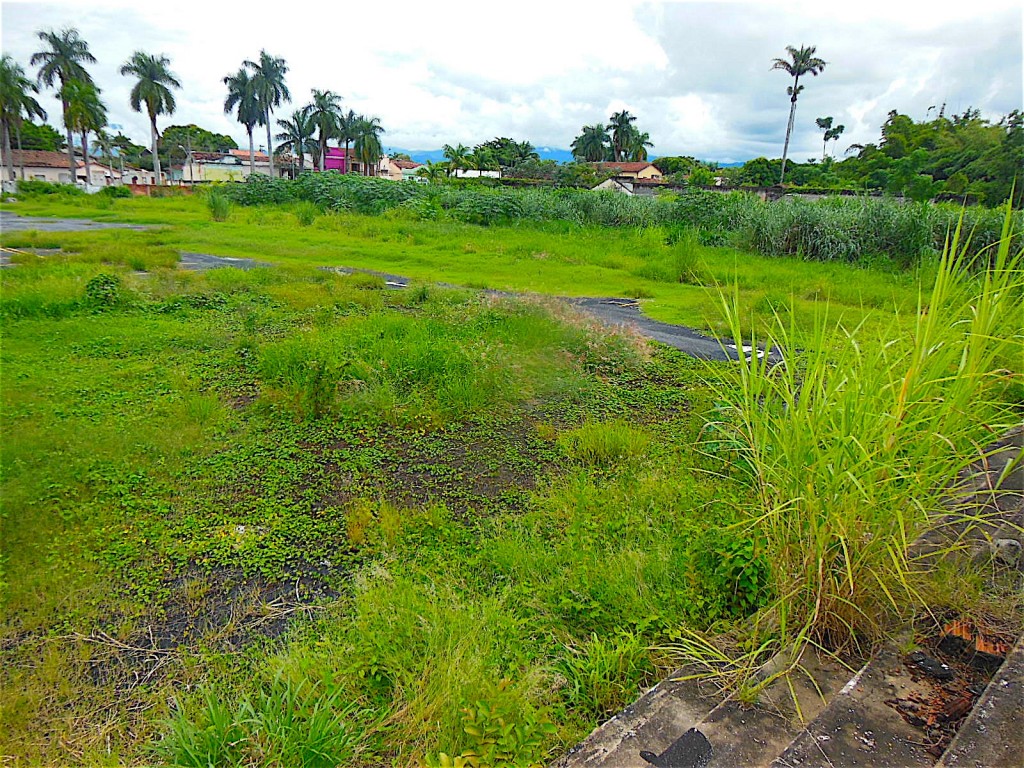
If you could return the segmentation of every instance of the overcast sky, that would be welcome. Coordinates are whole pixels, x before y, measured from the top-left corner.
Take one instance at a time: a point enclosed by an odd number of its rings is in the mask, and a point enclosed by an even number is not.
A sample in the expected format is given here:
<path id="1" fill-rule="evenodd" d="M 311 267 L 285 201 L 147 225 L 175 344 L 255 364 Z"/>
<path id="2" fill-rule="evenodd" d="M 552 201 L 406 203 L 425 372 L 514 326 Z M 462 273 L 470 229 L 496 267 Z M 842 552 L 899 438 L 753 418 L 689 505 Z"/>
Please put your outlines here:
<path id="1" fill-rule="evenodd" d="M 102 89 L 110 120 L 140 143 L 148 144 L 148 120 L 128 108 L 129 80 L 116 72 L 134 50 L 166 54 L 182 84 L 176 113 L 160 125 L 192 123 L 246 141 L 244 130 L 223 113 L 224 77 L 264 49 L 287 60 L 292 101 L 279 116 L 307 103 L 311 87 L 341 93 L 345 108 L 378 116 L 386 129 L 384 146 L 431 150 L 447 143 L 476 144 L 500 135 L 566 149 L 584 125 L 603 121 L 623 107 L 638 117 L 637 127 L 650 133 L 657 155 L 691 155 L 724 163 L 781 154 L 788 111 L 787 74 L 771 70 L 772 59 L 785 56 L 785 46 L 815 45 L 828 66 L 818 78 L 809 78 L 798 102 L 792 156 L 800 160 L 821 155 L 821 135 L 814 118 L 830 115 L 847 127 L 838 154 L 850 144 L 877 141 L 886 114 L 893 108 L 919 119 L 944 103 L 949 114 L 974 106 L 993 121 L 1024 103 L 1021 0 L 898 2 L 634 2 L 630 0 L 422 2 L 298 3 L 91 0 L 76 3 L 2 2 L 2 49 L 35 75 L 27 60 L 41 45 L 35 33 L 42 29 L 76 26 L 99 61 L 89 69 Z M 50 91 L 40 100 L 54 125 L 60 127 L 60 104 Z"/>

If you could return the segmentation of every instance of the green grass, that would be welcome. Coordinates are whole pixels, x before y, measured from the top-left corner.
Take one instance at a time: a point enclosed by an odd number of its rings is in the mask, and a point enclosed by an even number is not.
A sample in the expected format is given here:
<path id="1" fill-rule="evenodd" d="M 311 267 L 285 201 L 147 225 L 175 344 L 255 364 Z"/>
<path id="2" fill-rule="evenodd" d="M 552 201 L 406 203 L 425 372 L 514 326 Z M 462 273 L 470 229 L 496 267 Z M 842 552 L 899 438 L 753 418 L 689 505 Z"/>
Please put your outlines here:
<path id="1" fill-rule="evenodd" d="M 959 526 L 979 522 L 981 510 L 953 506 L 961 472 L 985 455 L 986 446 L 1021 423 L 1024 297 L 1024 251 L 1011 249 L 1009 211 L 999 248 L 978 256 L 992 265 L 979 278 L 959 230 L 953 234 L 929 292 L 922 294 L 908 334 L 895 317 L 887 332 L 858 328 L 832 343 L 835 327 L 825 308 L 816 317 L 817 338 L 805 348 L 798 344 L 792 327 L 781 316 L 764 343 L 780 352 L 782 360 L 754 357 L 737 365 L 738 386 L 723 390 L 722 420 L 714 426 L 734 449 L 733 460 L 750 479 L 756 502 L 732 528 L 755 541 L 767 569 L 757 580 L 765 582 L 767 598 L 752 624 L 749 648 L 786 651 L 795 666 L 806 646 L 865 653 L 915 616 L 939 613 L 952 597 L 934 589 L 941 577 L 933 556 L 914 559 L 910 546 L 919 535 L 951 514 Z M 736 296 L 722 298 L 737 338 L 741 335 Z M 706 654 L 709 645 L 700 639 L 686 645 L 688 653 Z"/>
<path id="2" fill-rule="evenodd" d="M 115 200 L 106 211 L 90 207 L 90 199 L 63 204 L 30 199 L 9 207 L 27 215 L 86 216 L 100 220 L 165 226 L 156 232 L 91 233 L 56 239 L 50 235 L 5 233 L 3 243 L 17 248 L 36 247 L 59 240 L 87 252 L 115 241 L 122 250 L 129 243 L 140 243 L 140 252 L 186 250 L 225 256 L 241 256 L 278 264 L 360 267 L 404 275 L 423 282 L 444 282 L 472 287 L 567 296 L 643 296 L 644 311 L 654 318 L 720 333 L 730 332 L 717 298 L 717 285 L 739 284 L 746 332 L 753 331 L 751 312 L 773 305 L 793 315 L 800 330 L 811 327 L 814 304 L 826 298 L 847 327 L 884 320 L 895 310 L 912 310 L 920 282 L 927 282 L 935 267 L 926 261 L 912 271 L 899 271 L 880 254 L 876 262 L 886 268 L 856 266 L 839 262 L 811 263 L 789 258 L 770 258 L 729 248 L 703 246 L 691 236 L 679 237 L 670 230 L 576 226 L 561 222 L 482 227 L 447 221 L 418 221 L 394 217 L 332 212 L 315 218 L 308 226 L 301 226 L 292 211 L 297 205 L 239 208 L 224 222 L 212 222 L 202 201 L 188 198 Z M 757 331 L 769 326 L 760 318 Z"/>
<path id="3" fill-rule="evenodd" d="M 678 467 L 704 461 L 691 450 L 712 392 L 698 382 L 695 362 L 602 333 L 562 307 L 434 287 L 393 292 L 362 276 L 349 277 L 297 264 L 248 272 L 226 269 L 197 274 L 167 269 L 153 232 L 53 236 L 70 254 L 27 258 L 0 274 L 3 284 L 3 682 L 0 700 L 0 751 L 34 762 L 143 764 L 157 756 L 183 764 L 362 760 L 404 764 L 474 753 L 541 761 L 575 741 L 609 708 L 629 698 L 656 669 L 645 648 L 681 622 L 701 622 L 688 610 L 697 592 L 685 569 L 688 530 L 704 526 L 732 483 L 679 482 Z M 593 639 L 623 632 L 633 639 L 626 648 Z M 511 724 L 514 741 L 490 738 Z M 681 525 L 680 509 L 692 509 L 692 523 Z M 616 439 L 604 446 L 599 423 Z M 144 273 L 129 261 L 147 259 Z M 112 258 L 98 258 L 106 241 Z"/>
<path id="4" fill-rule="evenodd" d="M 164 224 L 151 232 L 3 233 L 4 246 L 63 249 L 58 255 L 15 254 L 16 267 L 2 271 L 2 492 L 0 752 L 33 763 L 231 765 L 261 763 L 441 765 L 472 756 L 519 765 L 542 764 L 578 740 L 672 663 L 652 649 L 712 628 L 750 629 L 744 622 L 787 597 L 791 626 L 809 626 L 804 558 L 845 541 L 879 541 L 853 582 L 871 584 L 871 557 L 899 546 L 891 512 L 936 475 L 886 481 L 847 436 L 900 427 L 892 466 L 902 471 L 941 455 L 940 441 L 915 441 L 945 396 L 958 414 L 976 406 L 972 381 L 993 381 L 992 405 L 1021 397 L 1013 379 L 984 376 L 993 367 L 1020 371 L 1012 349 L 983 344 L 962 358 L 956 328 L 977 307 L 971 339 L 1008 338 L 1020 296 L 958 271 L 953 286 L 916 313 L 919 282 L 949 274 L 935 266 L 912 273 L 758 257 L 660 231 L 542 226 L 492 227 L 347 214 L 306 215 L 292 207 L 238 208 L 216 223 L 201 199 L 18 202 L 18 211 Z M 790 349 L 785 375 L 750 366 L 711 365 L 601 330 L 560 304 L 540 298 L 510 299 L 431 284 L 435 281 L 565 295 L 651 294 L 644 307 L 656 316 L 746 334 L 783 323 L 773 338 Z M 902 363 L 935 347 L 928 373 L 904 421 L 880 406 L 892 399 Z M 257 258 L 271 268 L 190 273 L 171 268 L 178 249 Z M 871 519 L 855 517 L 864 500 L 834 477 L 804 492 L 805 467 L 845 466 L 870 478 Z M 363 267 L 408 275 L 423 282 L 405 291 L 384 290 L 381 278 L 319 270 L 321 265 Z M 809 525 L 771 525 L 769 515 L 798 507 Z M 828 630 L 852 621 L 838 599 L 826 605 Z M 838 385 L 836 367 L 870 373 L 857 388 Z M 880 627 L 885 619 L 876 589 L 864 611 Z M 716 282 L 734 285 L 734 302 L 722 305 Z M 846 594 L 845 568 L 836 568 L 833 593 Z M 963 385 L 949 383 L 963 360 L 970 367 Z"/>

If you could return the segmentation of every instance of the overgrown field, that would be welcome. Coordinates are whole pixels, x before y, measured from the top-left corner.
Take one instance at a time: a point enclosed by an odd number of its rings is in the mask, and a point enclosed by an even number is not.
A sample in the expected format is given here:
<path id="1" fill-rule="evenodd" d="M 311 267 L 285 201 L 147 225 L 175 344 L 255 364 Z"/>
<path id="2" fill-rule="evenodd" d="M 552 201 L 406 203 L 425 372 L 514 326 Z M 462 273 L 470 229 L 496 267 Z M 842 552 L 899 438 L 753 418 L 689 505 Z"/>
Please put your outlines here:
<path id="1" fill-rule="evenodd" d="M 296 764 L 313 749 L 327 756 L 321 764 L 409 763 L 486 747 L 463 728 L 472 716 L 488 729 L 506 720 L 521 728 L 509 748 L 519 761 L 536 760 L 572 742 L 654 676 L 657 662 L 646 648 L 684 623 L 702 625 L 735 609 L 725 583 L 688 566 L 699 533 L 732 517 L 733 482 L 694 471 L 705 465 L 692 449 L 714 399 L 690 360 L 595 330 L 561 308 L 425 286 L 402 292 L 381 291 L 382 281 L 298 267 L 187 274 L 166 268 L 161 250 L 137 249 L 144 273 L 75 256 L 30 260 L 4 272 L 4 616 L 3 753 L 51 763 L 146 761 L 155 743 L 166 757 Z M 28 303 L 31 290 L 51 298 L 45 305 Z M 238 747 L 238 727 L 253 730 Z"/>
<path id="2" fill-rule="evenodd" d="M 1003 257 L 995 281 L 938 262 L 899 272 L 880 254 L 875 266 L 772 259 L 701 244 L 695 233 L 654 227 L 609 229 L 552 224 L 490 227 L 303 209 L 299 203 L 229 209 L 226 221 L 213 221 L 205 200 L 83 200 L 17 202 L 18 212 L 83 215 L 164 226 L 146 231 L 2 234 L 3 246 L 62 250 L 18 254 L 2 273 L 2 584 L 0 752 L 26 764 L 335 765 L 443 765 L 459 754 L 499 766 L 540 764 L 571 745 L 679 659 L 657 648 L 692 647 L 695 632 L 728 630 L 774 648 L 790 640 L 780 615 L 818 641 L 845 621 L 857 641 L 869 642 L 928 588 L 906 569 L 888 574 L 885 562 L 932 510 L 905 500 L 955 472 L 965 452 L 1020 416 L 1020 256 Z M 784 368 L 704 363 L 592 325 L 554 299 L 487 296 L 479 286 L 562 295 L 652 295 L 644 311 L 745 337 L 768 327 L 786 352 Z M 190 273 L 176 267 L 178 249 L 255 258 L 277 266 Z M 383 278 L 316 269 L 344 265 L 407 274 L 421 281 L 404 291 L 385 290 Z M 836 578 L 816 593 L 803 573 L 810 556 Z M 864 610 L 842 612 L 853 579 Z M 885 605 L 886 590 L 906 601 Z M 438 288 L 437 279 L 471 288 Z"/>
<path id="3" fill-rule="evenodd" d="M 883 250 L 856 262 L 815 262 L 761 255 L 729 246 L 701 244 L 701 229 L 695 225 L 609 227 L 552 221 L 480 226 L 449 220 L 418 220 L 399 210 L 379 215 L 347 211 L 325 212 L 310 202 L 229 207 L 226 220 L 214 221 L 205 198 L 113 199 L 102 195 L 69 197 L 56 195 L 26 199 L 9 208 L 26 215 L 74 216 L 155 226 L 153 231 L 80 233 L 56 238 L 45 233 L 6 233 L 2 242 L 14 248 L 41 248 L 62 243 L 93 262 L 112 261 L 136 268 L 159 253 L 161 265 L 173 264 L 179 250 L 249 258 L 271 263 L 366 268 L 407 276 L 418 280 L 500 290 L 564 296 L 626 296 L 640 299 L 645 313 L 654 318 L 720 333 L 730 332 L 717 298 L 719 286 L 738 286 L 746 331 L 765 330 L 774 310 L 791 316 L 800 331 L 811 326 L 816 304 L 829 301 L 837 318 L 849 327 L 914 309 L 920 284 L 929 284 L 937 259 L 924 257 L 912 269 L 904 269 Z M 23 301 L 47 303 L 54 297 L 34 294 Z"/>

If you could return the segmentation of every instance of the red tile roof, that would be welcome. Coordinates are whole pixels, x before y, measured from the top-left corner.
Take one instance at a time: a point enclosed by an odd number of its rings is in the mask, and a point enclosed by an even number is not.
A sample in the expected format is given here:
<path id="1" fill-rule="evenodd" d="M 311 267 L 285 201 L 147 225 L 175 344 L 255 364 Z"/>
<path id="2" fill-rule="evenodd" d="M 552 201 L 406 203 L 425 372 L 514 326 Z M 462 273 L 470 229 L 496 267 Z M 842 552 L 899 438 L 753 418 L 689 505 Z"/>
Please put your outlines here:
<path id="1" fill-rule="evenodd" d="M 12 154 L 13 165 L 17 167 L 22 165 L 29 167 L 68 168 L 68 158 L 66 152 L 62 152 L 35 150 L 20 150 L 13 149 Z M 80 167 L 84 164 L 76 155 L 75 160 L 76 166 Z"/>
<path id="2" fill-rule="evenodd" d="M 250 154 L 248 150 L 234 149 L 228 151 L 231 155 L 239 158 L 248 161 Z M 269 157 L 265 152 L 255 151 L 254 156 L 256 161 L 268 161 Z"/>
<path id="3" fill-rule="evenodd" d="M 392 164 L 401 169 L 412 169 L 417 168 L 422 166 L 424 164 L 418 162 L 401 159 L 397 160 L 393 160 Z"/>

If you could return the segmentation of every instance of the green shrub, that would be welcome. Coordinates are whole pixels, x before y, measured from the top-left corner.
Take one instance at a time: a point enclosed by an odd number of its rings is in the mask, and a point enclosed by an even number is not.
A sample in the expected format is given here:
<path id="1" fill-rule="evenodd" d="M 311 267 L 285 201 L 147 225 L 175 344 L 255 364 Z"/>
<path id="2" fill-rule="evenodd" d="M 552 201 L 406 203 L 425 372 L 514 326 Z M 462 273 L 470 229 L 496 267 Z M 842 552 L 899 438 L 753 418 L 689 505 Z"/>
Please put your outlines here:
<path id="1" fill-rule="evenodd" d="M 114 185 L 110 186 L 106 186 L 97 193 L 97 196 L 101 196 L 114 199 L 125 198 L 131 198 L 133 195 L 131 191 L 127 186 L 119 185 Z"/>
<path id="2" fill-rule="evenodd" d="M 712 622 L 720 618 L 738 619 L 747 616 L 765 604 L 771 595 L 771 570 L 765 554 L 766 548 L 764 542 L 730 529 L 709 528 L 700 533 L 693 542 L 690 552 L 690 576 L 695 594 L 700 595 L 694 606 L 694 615 L 704 622 Z"/>
<path id="3" fill-rule="evenodd" d="M 123 284 L 118 276 L 105 273 L 99 273 L 88 281 L 85 288 L 85 299 L 87 303 L 95 307 L 110 307 L 116 305 L 121 299 Z"/>
<path id="4" fill-rule="evenodd" d="M 50 195 L 77 198 L 85 198 L 86 192 L 74 184 L 60 184 L 36 180 L 20 180 L 18 184 L 18 195 L 28 197 Z"/>

